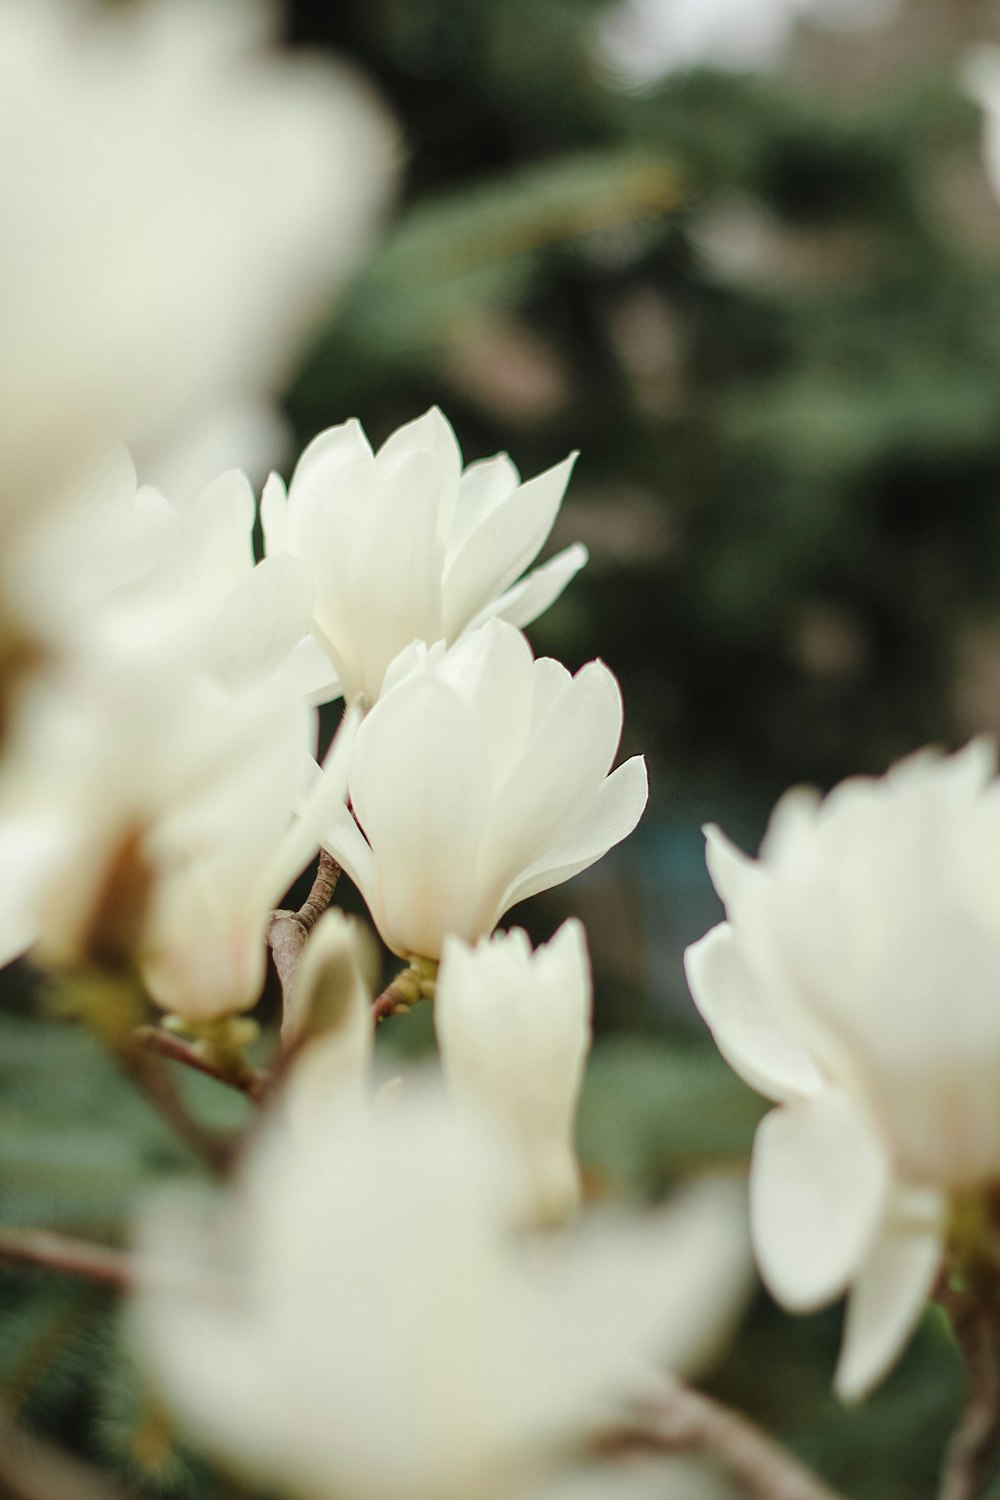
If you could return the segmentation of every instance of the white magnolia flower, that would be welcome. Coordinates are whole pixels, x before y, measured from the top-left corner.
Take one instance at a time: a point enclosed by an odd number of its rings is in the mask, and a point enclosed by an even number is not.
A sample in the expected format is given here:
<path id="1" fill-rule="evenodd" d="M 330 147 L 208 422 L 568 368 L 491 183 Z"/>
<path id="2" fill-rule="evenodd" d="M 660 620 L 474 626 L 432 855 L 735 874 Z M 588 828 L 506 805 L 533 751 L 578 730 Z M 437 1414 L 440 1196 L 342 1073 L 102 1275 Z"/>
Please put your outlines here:
<path id="1" fill-rule="evenodd" d="M 357 420 L 322 432 L 300 457 L 287 492 L 275 474 L 264 489 L 262 515 L 268 554 L 290 552 L 309 566 L 315 592 L 314 631 L 332 663 L 328 695 L 377 700 L 389 664 L 414 640 L 453 642 L 465 631 L 495 616 L 524 627 L 547 609 L 586 560 L 585 548 L 575 544 L 522 579 L 552 530 L 576 455 L 524 484 L 505 453 L 463 468 L 461 452 L 449 423 L 436 408 L 396 431 L 374 455 Z"/>
<path id="2" fill-rule="evenodd" d="M 397 660 L 383 696 L 361 726 L 351 758 L 349 789 L 353 815 L 342 807 L 323 842 L 360 888 L 383 940 L 399 956 L 436 959 L 448 933 L 472 941 L 491 932 L 504 912 L 517 902 L 560 883 L 592 865 L 636 827 L 648 797 L 644 759 L 636 756 L 611 772 L 621 733 L 623 712 L 619 685 L 603 662 L 590 662 L 574 676 L 552 658 L 534 660 L 525 638 L 511 626 L 494 619 L 451 648 L 418 646 Z"/>
<path id="3" fill-rule="evenodd" d="M 0 846 L 18 853 L 0 864 L 0 956 L 5 962 L 32 942 L 42 963 L 94 963 L 105 968 L 138 964 L 152 1000 L 193 1021 L 210 1019 L 247 1008 L 257 1000 L 264 978 L 265 934 L 269 913 L 318 848 L 318 826 L 328 818 L 330 800 L 343 798 L 346 738 L 331 754 L 325 774 L 317 777 L 310 757 L 315 737 L 314 715 L 296 694 L 275 679 L 232 694 L 207 678 L 165 667 L 155 672 L 137 665 L 128 670 L 78 666 L 71 674 L 38 677 L 27 690 L 14 723 L 0 787 Z"/>
<path id="4" fill-rule="evenodd" d="M 939 1270 L 950 1201 L 1000 1175 L 1000 917 L 995 898 L 1000 872 L 1000 798 L 992 750 L 980 741 L 947 760 L 925 753 L 898 764 L 885 778 L 848 780 L 822 801 L 809 791 L 792 791 L 777 805 L 756 864 L 738 852 L 714 828 L 708 831 L 708 862 L 728 918 L 686 953 L 691 991 L 726 1059 L 747 1081 L 779 1105 L 759 1126 L 751 1172 L 752 1229 L 762 1275 L 778 1299 L 794 1310 L 814 1309 L 852 1287 L 837 1383 L 845 1397 L 861 1395 L 884 1375 L 913 1329 Z"/>
<path id="5" fill-rule="evenodd" d="M 248 478 L 238 470 L 225 471 L 195 495 L 168 498 L 153 486 L 139 485 L 133 460 L 122 447 L 111 450 L 89 481 L 62 504 L 45 508 L 8 553 L 5 588 L 8 605 L 31 637 L 53 655 L 87 655 L 107 664 L 155 666 L 186 660 L 192 668 L 233 689 L 279 674 L 285 682 L 310 699 L 327 675 L 326 658 L 308 631 L 313 597 L 304 564 L 287 555 L 255 563 L 253 546 L 256 500 Z"/>
<path id="6" fill-rule="evenodd" d="M 574 1149 L 575 1116 L 591 1034 L 592 983 L 584 929 L 577 920 L 567 921 L 549 944 L 532 953 L 527 935 L 518 929 L 481 940 L 474 948 L 455 937 L 445 939 L 435 995 L 434 1018 L 445 1073 L 454 1098 L 472 1114 L 487 1113 L 511 1140 L 525 1184 L 525 1215 L 539 1222 L 559 1222 L 575 1212 L 580 1202 L 579 1172 Z"/>
<path id="7" fill-rule="evenodd" d="M 170 1195 L 149 1206 L 139 1240 L 151 1265 L 170 1269 L 140 1295 L 134 1318 L 138 1350 L 169 1403 L 195 1436 L 255 1479 L 312 1500 L 486 1500 L 552 1460 L 595 1425 L 612 1420 L 659 1359 L 678 1369 L 699 1358 L 746 1285 L 747 1250 L 740 1232 L 741 1196 L 732 1184 L 710 1183 L 648 1219 L 583 1222 L 573 1236 L 524 1242 L 512 1236 L 503 1206 L 507 1186 L 498 1157 L 439 1097 L 409 1077 L 393 1108 L 380 1114 L 329 1105 L 306 1138 L 269 1132 L 255 1144 L 235 1191 L 227 1199 Z"/>
<path id="8" fill-rule="evenodd" d="M 161 0 L 109 8 L 90 0 L 3 0 L 0 4 L 0 134 L 6 145 L 0 165 L 0 500 L 17 504 L 74 472 L 74 462 L 111 433 L 137 445 L 157 442 L 216 400 L 260 393 L 281 377 L 302 336 L 353 267 L 373 227 L 391 176 L 390 130 L 380 108 L 355 77 L 330 65 L 267 54 L 276 16 L 265 0 Z"/>

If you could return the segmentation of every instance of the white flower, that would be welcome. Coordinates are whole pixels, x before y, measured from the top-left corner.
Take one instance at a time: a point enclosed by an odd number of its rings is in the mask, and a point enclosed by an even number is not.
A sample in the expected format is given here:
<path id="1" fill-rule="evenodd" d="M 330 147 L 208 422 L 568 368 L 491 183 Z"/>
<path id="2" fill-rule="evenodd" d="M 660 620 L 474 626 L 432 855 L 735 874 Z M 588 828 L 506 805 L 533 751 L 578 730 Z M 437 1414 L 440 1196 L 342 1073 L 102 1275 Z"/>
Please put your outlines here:
<path id="1" fill-rule="evenodd" d="M 567 921 L 551 941 L 533 954 L 526 934 L 520 929 L 481 940 L 474 948 L 457 938 L 445 939 L 435 997 L 434 1018 L 445 1073 L 454 1098 L 472 1113 L 486 1112 L 511 1140 L 525 1184 L 526 1215 L 539 1223 L 559 1222 L 577 1210 L 581 1193 L 573 1139 L 576 1111 L 591 1034 L 592 985 L 584 929 L 577 920 Z"/>
<path id="2" fill-rule="evenodd" d="M 264 977 L 266 925 L 270 911 L 318 848 L 317 826 L 329 816 L 329 802 L 342 797 L 345 738 L 330 757 L 326 774 L 317 777 L 310 758 L 315 736 L 314 714 L 276 679 L 232 694 L 207 678 L 166 667 L 154 672 L 140 665 L 110 670 L 80 664 L 70 673 L 36 679 L 27 691 L 14 724 L 0 788 L 0 843 L 19 852 L 0 866 L 0 955 L 5 961 L 32 942 L 42 963 L 93 963 L 106 968 L 138 964 L 151 997 L 161 1006 L 193 1020 L 210 1019 L 247 1008 L 257 1000 Z"/>
<path id="3" fill-rule="evenodd" d="M 105 663 L 178 666 L 182 662 L 234 689 L 279 673 L 283 680 L 311 699 L 327 674 L 326 659 L 309 633 L 312 593 L 305 567 L 289 555 L 255 563 L 252 543 L 257 504 L 247 477 L 236 469 L 221 474 L 194 497 L 168 498 L 150 485 L 139 486 L 132 458 L 121 447 L 110 452 L 89 481 L 61 505 L 45 508 L 10 551 L 6 571 L 6 602 L 30 635 L 54 656 L 88 656 Z"/>
<path id="4" fill-rule="evenodd" d="M 260 393 L 280 379 L 311 321 L 349 273 L 372 230 L 391 175 L 390 131 L 380 109 L 355 77 L 315 61 L 295 61 L 262 51 L 275 30 L 275 13 L 257 0 L 160 0 L 109 9 L 86 0 L 2 0 L 0 15 L 0 267 L 0 496 L 5 504 L 25 501 L 74 471 L 75 462 L 110 434 L 144 446 L 159 441 L 216 400 Z"/>
<path id="5" fill-rule="evenodd" d="M 807 791 L 789 792 L 774 812 L 757 864 L 740 854 L 715 830 L 708 830 L 708 864 L 729 918 L 687 951 L 687 971 L 694 997 L 727 1060 L 749 1083 L 779 1104 L 757 1131 L 751 1174 L 752 1228 L 761 1271 L 776 1297 L 795 1311 L 818 1307 L 852 1286 L 837 1386 L 846 1397 L 865 1393 L 894 1361 L 919 1316 L 939 1268 L 950 1199 L 1000 1175 L 1000 914 L 994 898 L 1000 881 L 1000 800 L 992 750 L 980 741 L 947 760 L 925 753 L 903 762 L 880 780 L 848 780 L 822 801 Z"/>
<path id="6" fill-rule="evenodd" d="M 966 57 L 962 71 L 963 82 L 969 94 L 983 108 L 983 155 L 986 172 L 995 195 L 1000 196 L 1000 46 L 983 44 L 972 50 Z"/>
<path id="7" fill-rule="evenodd" d="M 256 1479 L 313 1500 L 482 1500 L 557 1458 L 563 1447 L 614 1416 L 660 1358 L 677 1368 L 698 1357 L 746 1284 L 746 1251 L 739 1229 L 741 1201 L 732 1184 L 710 1183 L 646 1220 L 585 1221 L 572 1237 L 523 1242 L 512 1235 L 502 1207 L 506 1185 L 492 1149 L 434 1094 L 410 1077 L 394 1107 L 379 1115 L 330 1105 L 306 1139 L 266 1131 L 251 1151 L 242 1179 L 228 1199 L 165 1196 L 144 1215 L 140 1242 L 151 1263 L 170 1270 L 140 1295 L 135 1321 L 138 1350 L 169 1402 L 194 1435 Z"/>
<path id="8" fill-rule="evenodd" d="M 632 84 L 648 84 L 675 70 L 705 66 L 741 72 L 774 68 L 784 56 L 797 26 L 804 19 L 834 28 L 863 29 L 883 25 L 897 13 L 901 0 L 624 0 L 603 19 L 600 36 L 605 59 Z"/>
<path id="9" fill-rule="evenodd" d="M 592 865 L 636 827 L 648 795 L 643 758 L 632 758 L 609 775 L 619 743 L 623 715 L 620 691 L 613 674 L 598 660 L 573 675 L 549 657 L 534 660 L 525 638 L 510 625 L 492 620 L 450 649 L 417 647 L 397 661 L 383 697 L 362 724 L 351 759 L 349 787 L 353 816 L 343 808 L 322 841 L 360 888 L 383 940 L 399 956 L 436 959 L 448 933 L 472 941 L 491 932 L 504 912 L 517 902 L 558 884 Z"/>
<path id="10" fill-rule="evenodd" d="M 275 474 L 264 489 L 262 515 L 268 553 L 290 552 L 308 565 L 315 590 L 314 631 L 333 665 L 329 693 L 375 702 L 390 664 L 413 640 L 453 642 L 465 631 L 494 615 L 524 627 L 547 609 L 586 560 L 585 548 L 575 544 L 522 580 L 552 529 L 576 455 L 524 484 L 504 453 L 462 468 L 462 456 L 451 427 L 436 407 L 393 434 L 374 455 L 357 420 L 322 432 L 300 457 L 287 493 Z"/>
<path id="11" fill-rule="evenodd" d="M 373 995 L 364 973 L 367 965 L 361 928 L 338 908 L 325 911 L 306 943 L 282 1018 L 281 1032 L 283 1048 L 295 1048 L 295 1058 L 285 1090 L 285 1106 L 293 1126 L 304 1135 L 316 1119 L 324 1120 L 332 1100 L 347 1101 L 350 1105 L 362 1107 L 370 1094 L 374 1046 Z"/>

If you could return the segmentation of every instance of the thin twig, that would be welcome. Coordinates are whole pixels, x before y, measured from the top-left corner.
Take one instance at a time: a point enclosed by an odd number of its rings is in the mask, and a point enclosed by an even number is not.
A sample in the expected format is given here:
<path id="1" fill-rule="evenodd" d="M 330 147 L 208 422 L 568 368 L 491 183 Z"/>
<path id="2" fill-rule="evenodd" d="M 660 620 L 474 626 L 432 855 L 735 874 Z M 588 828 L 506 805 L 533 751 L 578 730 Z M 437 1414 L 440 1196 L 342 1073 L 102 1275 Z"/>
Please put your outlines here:
<path id="1" fill-rule="evenodd" d="M 225 1172 L 231 1164 L 234 1153 L 234 1143 L 206 1129 L 189 1112 L 174 1085 L 157 1058 L 137 1047 L 129 1047 L 118 1052 L 119 1063 L 179 1137 L 216 1173 Z"/>
<path id="2" fill-rule="evenodd" d="M 316 874 L 310 893 L 298 911 L 278 910 L 272 916 L 267 936 L 286 1005 L 293 989 L 302 952 L 311 931 L 329 905 L 340 874 L 340 866 L 325 850 L 321 850 Z"/>
<path id="3" fill-rule="evenodd" d="M 138 1046 L 169 1060 L 178 1062 L 239 1092 L 255 1102 L 261 1099 L 269 1086 L 269 1076 L 266 1072 L 252 1067 L 248 1064 L 238 1070 L 226 1070 L 192 1043 L 158 1026 L 146 1025 L 136 1029 L 132 1038 Z"/>
<path id="4" fill-rule="evenodd" d="M 0 1416 L 0 1495 L 5 1500 L 127 1500 L 127 1493 L 93 1469 L 58 1449 L 42 1442 Z"/>
<path id="5" fill-rule="evenodd" d="M 635 1424 L 613 1435 L 601 1445 L 603 1452 L 615 1454 L 644 1450 L 676 1455 L 694 1455 L 714 1459 L 721 1464 L 749 1500 L 838 1500 L 837 1494 L 777 1443 L 743 1416 L 709 1397 L 680 1385 L 671 1386 L 660 1397 L 642 1404 Z"/>
<path id="6" fill-rule="evenodd" d="M 968 1381 L 966 1402 L 959 1424 L 948 1446 L 938 1494 L 939 1500 L 975 1500 L 986 1479 L 1000 1439 L 1000 1370 L 998 1366 L 997 1329 L 988 1305 L 979 1304 L 968 1310 L 964 1316 L 954 1318 L 955 1334 L 964 1357 Z"/>
<path id="7" fill-rule="evenodd" d="M 47 1231 L 11 1226 L 0 1226 L 0 1262 L 9 1265 L 30 1265 L 103 1283 L 121 1290 L 131 1288 L 136 1280 L 134 1264 L 125 1252 L 101 1245 Z"/>
<path id="8" fill-rule="evenodd" d="M 406 1014 L 413 1004 L 413 997 L 409 990 L 400 985 L 398 978 L 391 982 L 383 992 L 372 1001 L 372 1022 L 376 1025 L 396 1014 Z"/>

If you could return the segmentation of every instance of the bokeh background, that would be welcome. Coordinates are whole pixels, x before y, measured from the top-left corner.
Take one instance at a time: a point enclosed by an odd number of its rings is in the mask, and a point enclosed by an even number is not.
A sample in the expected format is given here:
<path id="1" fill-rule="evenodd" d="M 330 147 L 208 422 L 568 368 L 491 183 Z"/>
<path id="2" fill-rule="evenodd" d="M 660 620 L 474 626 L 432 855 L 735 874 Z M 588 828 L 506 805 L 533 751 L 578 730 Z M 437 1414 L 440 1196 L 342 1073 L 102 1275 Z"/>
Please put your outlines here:
<path id="1" fill-rule="evenodd" d="M 587 922 L 598 980 L 595 1052 L 581 1117 L 581 1147 L 593 1195 L 655 1195 L 691 1173 L 744 1162 L 762 1106 L 719 1062 L 687 997 L 680 956 L 719 916 L 702 857 L 701 823 L 715 821 L 753 851 L 776 796 L 789 784 L 875 771 L 929 741 L 949 746 L 1000 727 L 1000 210 L 980 163 L 981 117 L 961 88 L 962 63 L 973 43 L 1000 39 L 1000 7 L 971 0 L 744 0 L 743 6 L 676 0 L 293 0 L 288 42 L 346 53 L 373 81 L 400 121 L 406 156 L 400 200 L 378 251 L 310 348 L 284 402 L 297 440 L 356 415 L 376 441 L 436 401 L 453 422 L 468 460 L 507 449 L 526 476 L 582 450 L 552 550 L 578 537 L 591 549 L 591 565 L 531 634 L 536 648 L 576 666 L 599 653 L 621 678 L 626 704 L 626 749 L 648 754 L 654 791 L 647 819 L 632 840 L 586 876 L 515 914 L 539 938 L 574 911 Z M 962 1385 L 947 1329 L 933 1311 L 900 1367 L 863 1409 L 843 1410 L 829 1394 L 841 1313 L 791 1320 L 760 1295 L 711 1385 L 791 1443 L 846 1494 L 880 1500 L 929 1496 Z M 79 1031 L 29 1016 L 24 987 L 10 986 L 0 1026 L 0 1121 L 10 1146 L 0 1167 L 5 1219 L 113 1234 L 146 1175 L 191 1163 Z M 120 1354 L 120 1322 L 104 1293 L 23 1273 L 0 1282 L 0 1402 L 124 1475 L 137 1493 L 206 1497 L 240 1493 L 176 1448 L 162 1413 Z M 418 1050 L 429 1038 L 426 1015 L 386 1026 L 381 1045 Z M 196 1094 L 200 1109 L 226 1120 L 234 1104 L 207 1086 Z M 672 30 L 670 11 L 696 18 Z"/>

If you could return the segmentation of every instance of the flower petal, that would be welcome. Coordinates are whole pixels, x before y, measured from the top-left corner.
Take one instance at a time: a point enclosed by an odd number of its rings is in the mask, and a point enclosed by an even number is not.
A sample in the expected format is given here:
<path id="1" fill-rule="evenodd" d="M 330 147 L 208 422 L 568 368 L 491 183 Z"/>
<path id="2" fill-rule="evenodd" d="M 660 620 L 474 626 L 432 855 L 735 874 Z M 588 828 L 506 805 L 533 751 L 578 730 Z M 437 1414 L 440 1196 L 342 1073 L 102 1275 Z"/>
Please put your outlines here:
<path id="1" fill-rule="evenodd" d="M 553 844 L 532 864 L 511 881 L 498 902 L 496 920 L 513 905 L 569 879 L 587 869 L 632 832 L 641 817 L 648 799 L 648 778 L 643 757 L 633 757 L 610 774 L 600 787 L 591 807 L 579 824 L 559 842 Z"/>
<path id="2" fill-rule="evenodd" d="M 486 517 L 449 564 L 444 580 L 444 623 L 447 639 L 454 639 L 489 601 L 509 587 L 538 554 L 554 524 L 575 460 L 575 453 L 551 469 L 524 484 Z"/>
<path id="3" fill-rule="evenodd" d="M 776 1108 L 760 1123 L 754 1145 L 750 1182 L 752 1235 L 762 1277 L 776 1299 L 792 1311 L 815 1310 L 840 1294 L 855 1275 L 870 1250 L 885 1209 L 890 1184 L 889 1165 L 884 1147 L 855 1100 L 838 1090 L 825 1089 L 815 1095 Z"/>
<path id="4" fill-rule="evenodd" d="M 490 790 L 489 756 L 478 725 L 454 691 L 429 675 L 419 674 L 397 685 L 371 712 L 358 733 L 350 779 L 353 809 L 374 853 L 376 882 L 374 893 L 365 892 L 383 939 L 402 956 L 437 957 L 444 932 L 475 938 L 482 928 L 476 917 L 480 895 L 476 872 Z"/>
<path id="5" fill-rule="evenodd" d="M 307 634 L 311 610 L 311 588 L 305 566 L 297 558 L 284 554 L 265 559 L 252 570 L 231 593 L 216 621 L 211 651 L 203 663 L 218 680 L 230 687 L 239 687 L 264 679 L 279 669 Z"/>
<path id="6" fill-rule="evenodd" d="M 457 502 L 450 531 L 448 562 L 459 551 L 472 533 L 488 516 L 518 488 L 521 482 L 520 474 L 507 453 L 500 453 L 490 458 L 474 462 L 466 468 L 460 479 Z"/>
<path id="7" fill-rule="evenodd" d="M 585 665 L 542 717 L 507 780 L 493 795 L 484 845 L 483 866 L 499 884 L 500 889 L 586 817 L 614 759 L 620 737 L 623 711 L 619 684 L 604 663 L 597 661 Z M 483 629 L 507 634 L 511 628 L 497 623 Z"/>
<path id="8" fill-rule="evenodd" d="M 523 629 L 539 617 L 551 606 L 586 563 L 589 555 L 582 543 L 574 543 L 526 576 L 489 605 L 471 623 L 470 628 L 474 628 L 489 618 L 497 618 Z"/>
<path id="9" fill-rule="evenodd" d="M 776 1007 L 763 990 L 759 980 L 746 963 L 737 932 L 730 923 L 724 921 L 685 951 L 685 969 L 694 1000 L 723 1056 L 740 1077 L 765 1096 L 779 1102 L 815 1092 L 822 1082 L 809 1056 L 794 1035 L 785 1027 Z"/>
<path id="10" fill-rule="evenodd" d="M 864 1397 L 890 1368 L 915 1328 L 933 1286 L 940 1265 L 944 1239 L 945 1201 L 938 1193 L 924 1192 L 908 1196 L 924 1200 L 918 1220 L 907 1223 L 895 1214 L 890 1225 L 877 1242 L 861 1270 L 849 1297 L 844 1340 L 835 1380 L 836 1393 L 847 1402 Z"/>

